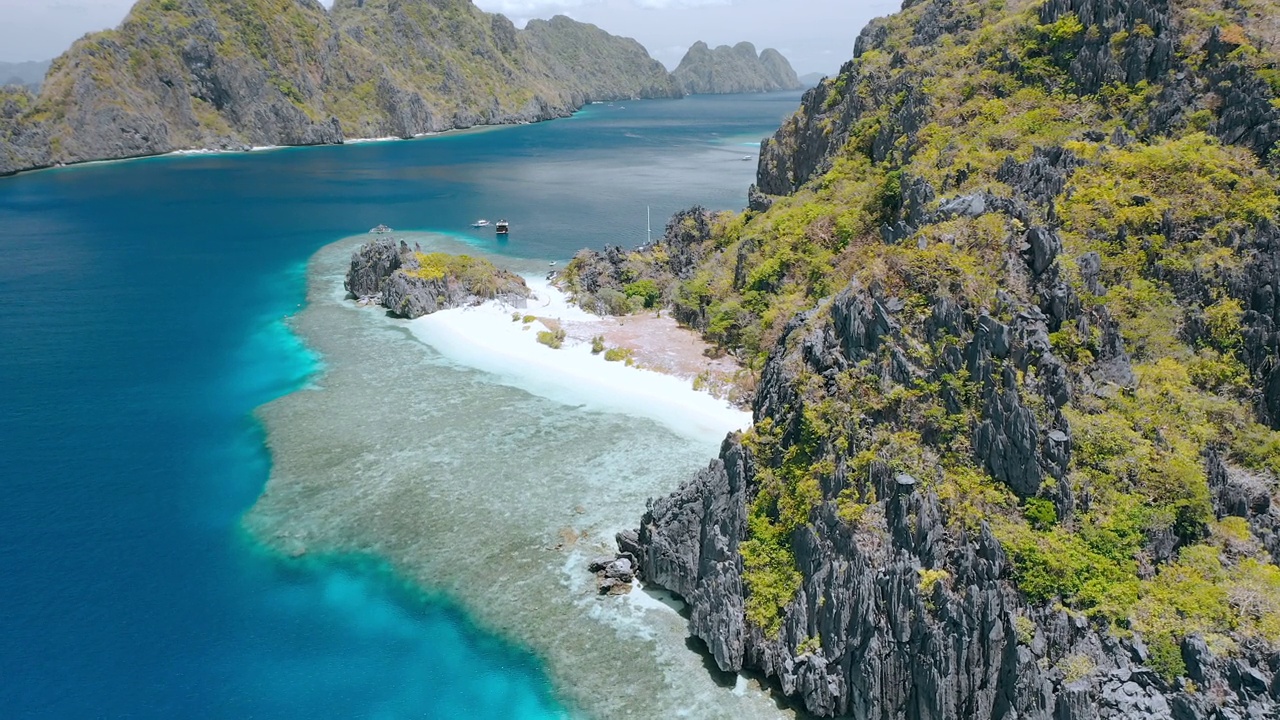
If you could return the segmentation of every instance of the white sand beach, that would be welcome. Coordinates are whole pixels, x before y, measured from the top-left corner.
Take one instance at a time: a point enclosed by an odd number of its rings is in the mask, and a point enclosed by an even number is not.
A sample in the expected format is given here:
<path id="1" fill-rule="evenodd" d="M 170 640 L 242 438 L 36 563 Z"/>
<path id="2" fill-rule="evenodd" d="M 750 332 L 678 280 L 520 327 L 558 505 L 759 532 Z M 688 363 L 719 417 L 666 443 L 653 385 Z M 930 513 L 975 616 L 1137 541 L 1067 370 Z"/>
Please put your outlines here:
<path id="1" fill-rule="evenodd" d="M 662 357 L 644 351 L 654 345 L 654 334 L 668 335 L 670 340 L 691 348 L 701 343 L 690 331 L 678 328 L 673 320 L 601 318 L 571 304 L 567 296 L 543 279 L 525 278 L 535 295 L 524 309 L 496 302 L 434 313 L 408 323 L 414 335 L 453 362 L 494 374 L 500 382 L 567 405 L 652 419 L 685 436 L 717 442 L 727 433 L 749 427 L 752 415 L 705 391 L 694 390 L 691 355 L 712 371 L 723 373 L 730 363 L 699 357 L 698 353 L 685 353 L 680 362 L 664 363 Z M 609 347 L 626 347 L 636 353 L 638 367 L 606 360 L 603 354 L 592 355 L 590 337 L 604 336 Z M 562 347 L 556 350 L 537 342 L 538 331 L 560 326 L 567 333 Z M 630 319 L 633 326 L 647 325 L 644 343 L 626 329 Z M 523 322 L 525 315 L 538 318 L 532 323 Z M 645 366 L 663 368 L 663 373 Z"/>

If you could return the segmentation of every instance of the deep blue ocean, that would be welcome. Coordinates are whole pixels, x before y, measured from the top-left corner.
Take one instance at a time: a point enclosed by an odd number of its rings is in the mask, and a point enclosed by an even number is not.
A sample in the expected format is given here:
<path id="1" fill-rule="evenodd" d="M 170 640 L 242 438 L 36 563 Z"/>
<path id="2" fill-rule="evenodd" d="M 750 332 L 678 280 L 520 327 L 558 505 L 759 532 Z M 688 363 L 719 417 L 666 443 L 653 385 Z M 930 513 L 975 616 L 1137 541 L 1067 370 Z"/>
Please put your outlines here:
<path id="1" fill-rule="evenodd" d="M 377 225 L 454 233 L 482 249 L 515 257 L 564 260 L 580 247 L 643 242 L 647 206 L 657 233 L 670 213 L 692 204 L 739 209 L 754 175 L 757 144 L 799 105 L 797 93 L 599 104 L 563 121 L 397 142 L 98 164 L 0 179 L 0 718 L 544 718 L 562 712 L 535 656 L 470 623 L 463 608 L 398 582 L 380 569 L 282 560 L 256 547 L 239 525 L 268 478 L 270 459 L 253 409 L 305 385 L 322 363 L 289 331 L 287 319 L 304 302 L 306 261 L 319 247 Z M 509 241 L 468 227 L 480 217 L 513 223 Z"/>

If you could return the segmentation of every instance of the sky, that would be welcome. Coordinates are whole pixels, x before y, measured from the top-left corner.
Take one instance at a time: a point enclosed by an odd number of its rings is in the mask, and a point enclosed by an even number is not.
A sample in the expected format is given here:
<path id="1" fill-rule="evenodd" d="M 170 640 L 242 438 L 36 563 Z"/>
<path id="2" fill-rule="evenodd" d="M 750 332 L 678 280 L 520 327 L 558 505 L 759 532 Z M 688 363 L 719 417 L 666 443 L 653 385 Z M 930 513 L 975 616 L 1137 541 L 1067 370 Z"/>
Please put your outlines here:
<path id="1" fill-rule="evenodd" d="M 689 46 L 700 39 L 713 46 L 749 40 L 760 50 L 771 46 L 784 54 L 800 74 L 815 72 L 832 74 L 851 56 L 854 40 L 869 19 L 896 11 L 901 0 L 474 0 L 479 7 L 492 12 L 503 12 L 520 26 L 530 18 L 548 18 L 558 13 L 597 25 L 613 34 L 635 37 L 656 58 L 673 70 Z M 117 26 L 132 5 L 134 0 L 0 0 L 0 61 L 47 60 L 60 54 L 85 33 Z"/>

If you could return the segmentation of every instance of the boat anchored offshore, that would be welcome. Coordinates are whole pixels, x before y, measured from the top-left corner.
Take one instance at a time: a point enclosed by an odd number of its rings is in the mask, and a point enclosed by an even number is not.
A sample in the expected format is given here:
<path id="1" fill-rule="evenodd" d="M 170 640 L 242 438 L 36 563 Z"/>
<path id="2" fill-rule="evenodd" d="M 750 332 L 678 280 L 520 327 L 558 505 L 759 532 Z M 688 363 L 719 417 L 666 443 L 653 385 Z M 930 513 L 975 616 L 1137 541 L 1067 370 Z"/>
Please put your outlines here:
<path id="1" fill-rule="evenodd" d="M 509 223 L 504 220 L 499 220 L 496 225 L 496 233 L 499 235 L 509 235 L 510 230 Z"/>
<path id="2" fill-rule="evenodd" d="M 372 234 L 385 234 L 393 232 L 393 229 L 388 226 L 384 224 L 380 224 L 369 231 Z"/>
<path id="3" fill-rule="evenodd" d="M 489 221 L 485 219 L 481 219 L 472 224 L 472 228 L 481 228 L 486 227 L 490 225 Z"/>

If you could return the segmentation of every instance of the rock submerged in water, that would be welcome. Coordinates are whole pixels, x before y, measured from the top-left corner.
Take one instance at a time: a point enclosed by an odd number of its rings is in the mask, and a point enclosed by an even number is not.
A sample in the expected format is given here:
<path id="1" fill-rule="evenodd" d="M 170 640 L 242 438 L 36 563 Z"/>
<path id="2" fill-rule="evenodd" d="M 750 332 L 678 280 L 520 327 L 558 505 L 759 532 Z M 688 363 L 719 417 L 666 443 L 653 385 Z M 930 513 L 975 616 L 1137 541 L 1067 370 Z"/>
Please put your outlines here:
<path id="1" fill-rule="evenodd" d="M 344 285 L 349 294 L 362 303 L 380 305 L 397 317 L 413 319 L 445 309 L 475 305 L 488 300 L 497 300 L 514 307 L 525 308 L 531 292 L 522 278 L 483 259 L 462 255 L 423 252 L 416 244 L 411 248 L 404 240 L 380 239 L 363 245 L 354 252 Z"/>
<path id="2" fill-rule="evenodd" d="M 638 566 L 635 556 L 627 552 L 622 552 L 613 557 L 606 556 L 592 560 L 588 565 L 588 570 L 596 574 L 596 581 L 599 594 L 604 595 L 621 595 L 630 593 Z"/>

